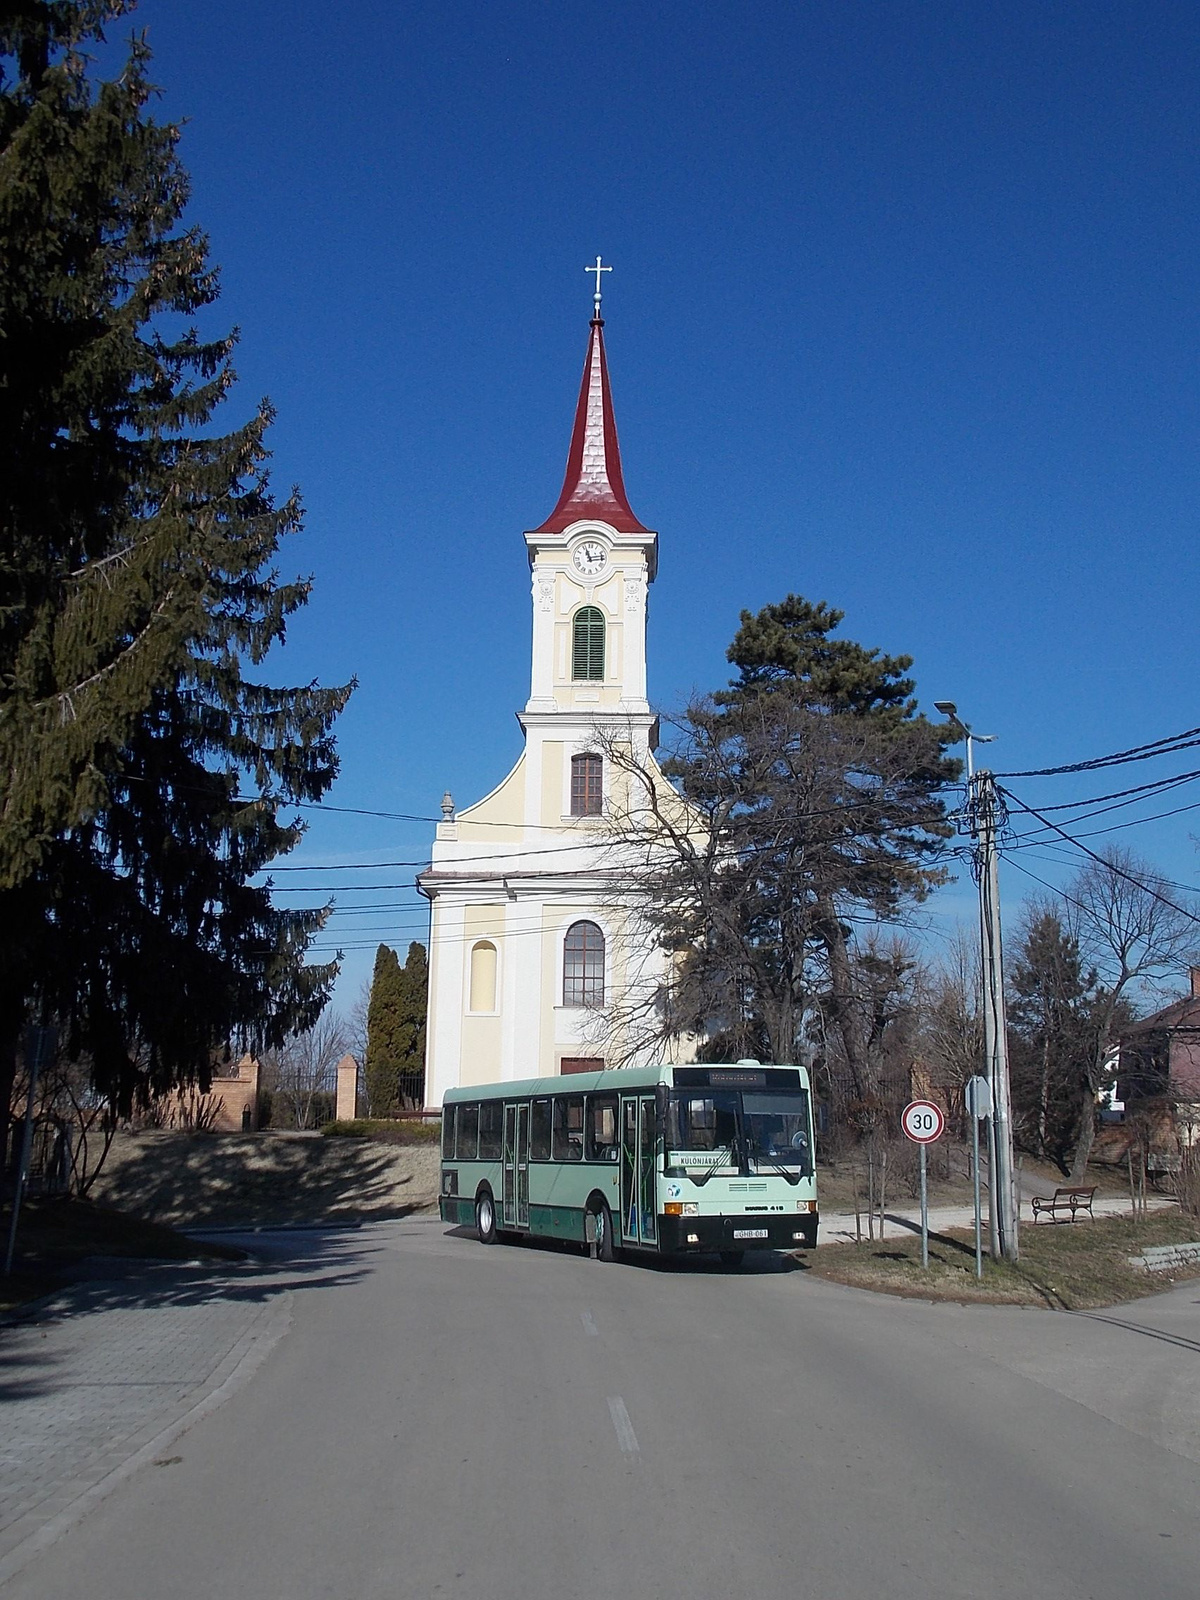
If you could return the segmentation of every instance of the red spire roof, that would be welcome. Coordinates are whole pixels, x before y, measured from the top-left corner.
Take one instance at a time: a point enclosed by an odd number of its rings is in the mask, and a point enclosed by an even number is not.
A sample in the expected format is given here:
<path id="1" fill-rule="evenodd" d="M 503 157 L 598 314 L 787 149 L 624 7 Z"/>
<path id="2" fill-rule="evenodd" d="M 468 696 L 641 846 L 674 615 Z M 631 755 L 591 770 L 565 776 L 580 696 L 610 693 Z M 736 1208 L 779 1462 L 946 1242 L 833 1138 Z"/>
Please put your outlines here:
<path id="1" fill-rule="evenodd" d="M 561 533 L 575 522 L 595 517 L 622 534 L 651 534 L 635 517 L 625 493 L 603 338 L 603 320 L 597 316 L 590 321 L 591 332 L 562 491 L 551 516 L 533 532 L 537 534 Z"/>

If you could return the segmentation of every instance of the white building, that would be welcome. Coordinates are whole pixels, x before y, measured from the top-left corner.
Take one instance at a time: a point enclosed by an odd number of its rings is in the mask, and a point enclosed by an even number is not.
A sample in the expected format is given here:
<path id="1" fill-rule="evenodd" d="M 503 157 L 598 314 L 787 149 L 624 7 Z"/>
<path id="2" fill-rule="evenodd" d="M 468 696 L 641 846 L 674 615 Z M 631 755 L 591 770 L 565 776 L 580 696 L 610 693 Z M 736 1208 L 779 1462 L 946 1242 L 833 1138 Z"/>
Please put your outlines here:
<path id="1" fill-rule="evenodd" d="M 532 662 L 530 698 L 519 717 L 526 743 L 514 768 L 488 796 L 456 814 L 447 795 L 428 870 L 417 881 L 431 903 L 430 992 L 425 1099 L 435 1109 L 449 1087 L 593 1069 L 613 1060 L 613 1037 L 605 1025 L 632 989 L 652 994 L 666 970 L 662 956 L 619 909 L 612 845 L 603 843 L 605 811 L 622 779 L 604 753 L 615 741 L 652 773 L 656 728 L 645 689 L 647 592 L 657 570 L 657 534 L 640 524 L 626 498 L 597 302 L 561 497 L 548 520 L 524 535 L 532 574 Z"/>

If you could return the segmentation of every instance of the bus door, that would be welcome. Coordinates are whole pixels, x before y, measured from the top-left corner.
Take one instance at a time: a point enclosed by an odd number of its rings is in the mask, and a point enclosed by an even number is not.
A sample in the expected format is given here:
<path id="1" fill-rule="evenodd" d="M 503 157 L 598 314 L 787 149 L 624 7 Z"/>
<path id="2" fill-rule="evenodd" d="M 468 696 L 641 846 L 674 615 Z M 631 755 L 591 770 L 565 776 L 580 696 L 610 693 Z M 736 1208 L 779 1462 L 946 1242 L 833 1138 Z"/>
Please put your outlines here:
<path id="1" fill-rule="evenodd" d="M 528 1226 L 529 1217 L 528 1166 L 529 1121 L 529 1105 L 525 1104 L 505 1105 L 504 1137 L 502 1169 L 503 1196 L 502 1214 L 505 1225 Z"/>
<path id="2" fill-rule="evenodd" d="M 621 1096 L 621 1183 L 622 1235 L 627 1242 L 654 1245 L 657 1240 L 655 1165 L 655 1100 L 650 1096 Z"/>

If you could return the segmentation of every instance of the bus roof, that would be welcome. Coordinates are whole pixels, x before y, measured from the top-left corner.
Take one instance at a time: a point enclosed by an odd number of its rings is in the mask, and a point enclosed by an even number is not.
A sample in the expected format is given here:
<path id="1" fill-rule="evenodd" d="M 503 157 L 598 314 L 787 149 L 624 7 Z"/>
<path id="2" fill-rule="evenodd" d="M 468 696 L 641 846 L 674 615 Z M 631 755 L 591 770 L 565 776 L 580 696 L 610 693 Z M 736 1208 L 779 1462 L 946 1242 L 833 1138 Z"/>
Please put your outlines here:
<path id="1" fill-rule="evenodd" d="M 490 1100 L 520 1099 L 553 1094 L 594 1092 L 604 1090 L 629 1092 L 651 1088 L 660 1083 L 670 1086 L 767 1089 L 782 1088 L 797 1073 L 800 1087 L 808 1087 L 808 1070 L 801 1065 L 766 1063 L 742 1060 L 729 1063 L 667 1064 L 510 1081 L 451 1089 L 444 1094 L 444 1104 Z"/>

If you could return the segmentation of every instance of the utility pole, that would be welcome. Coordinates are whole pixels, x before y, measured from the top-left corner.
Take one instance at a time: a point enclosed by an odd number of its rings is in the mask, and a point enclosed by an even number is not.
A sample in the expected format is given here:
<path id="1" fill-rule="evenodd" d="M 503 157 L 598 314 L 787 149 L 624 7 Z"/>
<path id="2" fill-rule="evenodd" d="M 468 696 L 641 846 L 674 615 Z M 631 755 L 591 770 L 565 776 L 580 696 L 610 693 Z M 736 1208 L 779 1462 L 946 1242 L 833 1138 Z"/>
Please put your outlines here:
<path id="1" fill-rule="evenodd" d="M 986 1077 L 991 1094 L 992 1113 L 987 1120 L 989 1167 L 988 1199 L 989 1249 L 992 1258 L 1016 1261 L 1019 1257 L 1019 1201 L 1015 1191 L 1011 1117 L 1011 1102 L 1004 993 L 998 875 L 998 834 L 1001 814 L 994 777 L 990 770 L 974 771 L 974 744 L 993 742 L 995 735 L 977 735 L 959 715 L 954 701 L 937 701 L 934 707 L 956 725 L 967 746 L 967 804 L 960 825 L 964 823 L 974 837 L 973 864 L 979 891 Z"/>
<path id="2" fill-rule="evenodd" d="M 975 862 L 979 889 L 983 971 L 986 1074 L 992 1094 L 993 1113 L 991 1121 L 989 1206 L 992 1255 L 1013 1262 L 1019 1259 L 1019 1208 L 1015 1192 L 1010 1087 L 1004 991 L 998 871 L 998 837 L 1000 810 L 992 771 L 985 769 L 971 775 L 968 811 L 975 840 Z"/>

